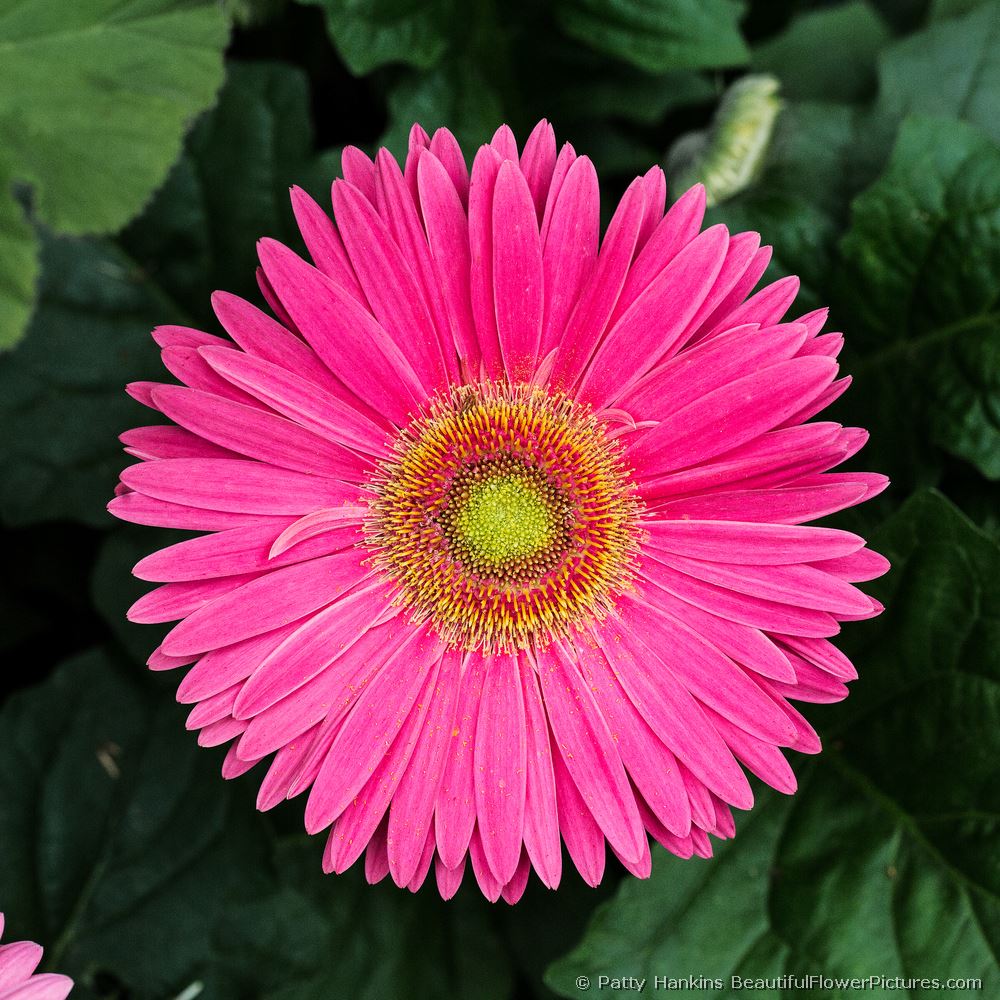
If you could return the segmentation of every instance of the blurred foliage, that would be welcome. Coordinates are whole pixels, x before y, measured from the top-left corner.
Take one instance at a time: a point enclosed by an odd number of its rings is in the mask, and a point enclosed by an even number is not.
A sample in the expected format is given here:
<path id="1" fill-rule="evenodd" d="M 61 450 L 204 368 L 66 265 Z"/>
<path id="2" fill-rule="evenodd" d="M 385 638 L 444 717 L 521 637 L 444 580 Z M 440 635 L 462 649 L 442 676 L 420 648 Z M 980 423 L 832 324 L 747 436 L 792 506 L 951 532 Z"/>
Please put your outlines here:
<path id="1" fill-rule="evenodd" d="M 1000 932 L 996 785 L 998 641 L 1000 418 L 1000 4 L 995 0 L 545 0 L 228 0 L 0 0 L 0 346 L 24 340 L 0 358 L 0 509 L 7 560 L 0 586 L 0 845 L 0 897 L 12 934 L 42 940 L 50 964 L 78 977 L 80 997 L 129 998 L 551 997 L 575 995 L 574 976 L 807 972 L 983 977 L 986 995 L 997 993 Z M 125 382 L 163 377 L 149 328 L 177 322 L 215 329 L 208 296 L 218 286 L 254 297 L 255 240 L 267 234 L 298 245 L 286 190 L 297 183 L 324 202 L 344 144 L 404 152 L 411 122 L 452 127 L 469 153 L 506 120 L 522 138 L 541 116 L 598 165 L 606 217 L 632 175 L 681 155 L 692 132 L 723 157 L 727 177 L 709 221 L 760 231 L 775 250 L 768 276 L 801 275 L 800 311 L 831 304 L 831 328 L 846 330 L 845 368 L 857 381 L 834 415 L 872 431 L 858 466 L 892 473 L 894 489 L 852 517 L 885 550 L 898 567 L 876 590 L 890 608 L 883 618 L 844 629 L 862 676 L 846 704 L 809 710 L 827 743 L 823 757 L 796 765 L 802 790 L 792 801 L 768 793 L 712 861 L 680 862 L 657 851 L 652 879 L 589 891 L 571 877 L 555 895 L 533 885 L 516 909 L 492 908 L 466 887 L 454 902 L 364 884 L 361 875 L 319 876 L 320 841 L 300 838 L 301 808 L 293 803 L 262 819 L 252 809 L 254 774 L 226 785 L 218 776 L 219 753 L 196 749 L 166 683 L 142 667 L 156 630 L 128 625 L 123 611 L 144 590 L 127 568 L 158 541 L 152 530 L 112 524 L 103 508 L 124 462 L 115 435 L 149 418 L 121 390 Z M 719 102 L 752 73 L 775 77 L 781 108 L 765 132 L 738 111 L 729 134 Z M 707 180 L 720 161 L 688 156 L 689 178 Z"/>

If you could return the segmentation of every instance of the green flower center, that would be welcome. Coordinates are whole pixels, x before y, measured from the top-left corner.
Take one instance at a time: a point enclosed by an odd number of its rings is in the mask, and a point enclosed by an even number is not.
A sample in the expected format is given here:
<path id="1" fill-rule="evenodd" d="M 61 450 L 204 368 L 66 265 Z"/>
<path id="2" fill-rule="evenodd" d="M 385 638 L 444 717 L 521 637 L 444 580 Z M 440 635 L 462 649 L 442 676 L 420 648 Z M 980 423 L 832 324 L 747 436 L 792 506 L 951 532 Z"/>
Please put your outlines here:
<path id="1" fill-rule="evenodd" d="M 538 578 L 558 563 L 569 545 L 568 530 L 571 512 L 565 494 L 542 471 L 508 455 L 469 464 L 452 479 L 437 520 L 453 558 L 478 578 L 487 578 L 502 584 L 515 584 Z"/>
<path id="2" fill-rule="evenodd" d="M 553 535 L 553 516 L 539 490 L 526 477 L 515 475 L 492 476 L 472 485 L 460 507 L 454 522 L 455 531 L 466 549 L 476 559 L 497 567 L 508 561 L 527 558 L 538 553 L 550 543 Z"/>

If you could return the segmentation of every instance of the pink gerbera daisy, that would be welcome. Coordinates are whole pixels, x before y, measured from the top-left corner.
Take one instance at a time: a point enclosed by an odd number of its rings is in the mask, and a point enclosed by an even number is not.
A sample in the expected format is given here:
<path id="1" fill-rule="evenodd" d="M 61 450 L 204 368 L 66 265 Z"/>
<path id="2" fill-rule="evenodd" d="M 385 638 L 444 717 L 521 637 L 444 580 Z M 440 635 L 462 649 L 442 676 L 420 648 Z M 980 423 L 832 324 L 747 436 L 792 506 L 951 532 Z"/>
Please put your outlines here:
<path id="1" fill-rule="evenodd" d="M 43 949 L 38 944 L 27 941 L 0 944 L 0 1000 L 63 1000 L 71 991 L 74 985 L 72 980 L 66 976 L 48 973 L 34 974 L 43 956 Z M 4 914 L 0 911 L 0 939 L 4 930 Z"/>
<path id="2" fill-rule="evenodd" d="M 751 295 L 771 257 L 757 235 L 703 227 L 704 191 L 694 187 L 664 214 L 665 181 L 658 167 L 631 183 L 600 241 L 598 180 L 593 166 L 541 122 L 520 152 L 507 126 L 477 152 L 471 173 L 451 132 L 414 129 L 404 169 L 383 148 L 373 161 L 349 147 L 332 193 L 334 221 L 300 189 L 291 196 L 312 265 L 272 239 L 260 241 L 260 286 L 276 319 L 226 292 L 214 296 L 215 313 L 232 340 L 175 325 L 154 331 L 166 366 L 184 385 L 133 384 L 131 394 L 175 423 L 131 430 L 121 438 L 138 463 L 126 469 L 110 511 L 128 521 L 207 532 L 144 558 L 135 575 L 161 584 L 129 611 L 135 622 L 179 621 L 150 659 L 152 669 L 191 666 L 177 692 L 203 745 L 230 744 L 222 771 L 230 778 L 267 759 L 260 809 L 308 791 L 304 823 L 310 832 L 329 830 L 323 868 L 341 873 L 364 853 L 367 877 L 417 889 L 433 866 L 442 896 L 456 892 L 468 861 L 485 896 L 516 901 L 532 869 L 549 888 L 561 880 L 561 841 L 588 884 L 603 878 L 606 841 L 624 866 L 642 878 L 651 870 L 647 833 L 680 857 L 711 854 L 710 838 L 733 835 L 732 809 L 752 806 L 745 768 L 784 793 L 796 785 L 780 747 L 816 753 L 820 740 L 790 701 L 831 702 L 843 698 L 856 670 L 830 642 L 843 621 L 873 617 L 882 607 L 852 585 L 883 574 L 888 564 L 855 534 L 802 523 L 861 502 L 887 485 L 878 474 L 828 472 L 860 449 L 865 431 L 810 419 L 848 387 L 837 375 L 841 334 L 822 334 L 825 309 L 785 322 L 798 282 L 785 278 Z"/>

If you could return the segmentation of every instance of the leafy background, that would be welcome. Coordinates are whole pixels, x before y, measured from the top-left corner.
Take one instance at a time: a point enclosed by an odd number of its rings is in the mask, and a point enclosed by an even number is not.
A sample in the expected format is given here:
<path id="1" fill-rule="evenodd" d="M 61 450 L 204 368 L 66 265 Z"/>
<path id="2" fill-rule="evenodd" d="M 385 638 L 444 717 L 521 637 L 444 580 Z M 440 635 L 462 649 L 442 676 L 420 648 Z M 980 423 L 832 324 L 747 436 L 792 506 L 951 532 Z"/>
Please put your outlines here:
<path id="1" fill-rule="evenodd" d="M 11 934 L 44 942 L 48 967 L 74 975 L 79 998 L 535 998 L 578 995 L 576 976 L 885 975 L 982 978 L 984 996 L 1000 996 L 1000 555 L 996 481 L 1000 464 L 1000 3 L 971 0 L 772 0 L 743 4 L 729 0 L 233 0 L 0 0 L 0 343 L 0 513 L 4 527 L 0 612 L 0 896 Z M 158 370 L 149 328 L 168 321 L 212 326 L 207 297 L 217 286 L 253 296 L 254 240 L 265 234 L 295 242 L 286 190 L 294 182 L 323 198 L 345 143 L 403 151 L 410 122 L 450 126 L 471 150 L 504 119 L 522 136 L 542 116 L 598 164 L 607 205 L 651 162 L 667 163 L 675 185 L 702 178 L 715 198 L 712 219 L 760 231 L 776 250 L 771 276 L 801 274 L 804 305 L 831 304 L 834 328 L 849 332 L 845 364 L 856 380 L 836 416 L 872 430 L 862 465 L 892 474 L 892 491 L 842 522 L 870 534 L 896 566 L 874 589 L 890 608 L 882 618 L 845 628 L 844 644 L 862 671 L 847 703 L 809 709 L 826 742 L 823 756 L 796 764 L 802 789 L 792 800 L 765 792 L 713 860 L 681 862 L 656 849 L 651 880 L 622 879 L 617 867 L 597 892 L 570 877 L 555 895 L 533 885 L 517 908 L 491 907 L 466 886 L 454 902 L 318 873 L 321 844 L 302 837 L 297 803 L 262 818 L 252 808 L 254 777 L 222 783 L 219 752 L 196 749 L 167 682 L 142 667 L 154 636 L 124 623 L 123 611 L 141 590 L 127 571 L 156 532 L 113 524 L 103 510 L 122 462 L 115 435 L 143 418 L 121 386 Z"/>

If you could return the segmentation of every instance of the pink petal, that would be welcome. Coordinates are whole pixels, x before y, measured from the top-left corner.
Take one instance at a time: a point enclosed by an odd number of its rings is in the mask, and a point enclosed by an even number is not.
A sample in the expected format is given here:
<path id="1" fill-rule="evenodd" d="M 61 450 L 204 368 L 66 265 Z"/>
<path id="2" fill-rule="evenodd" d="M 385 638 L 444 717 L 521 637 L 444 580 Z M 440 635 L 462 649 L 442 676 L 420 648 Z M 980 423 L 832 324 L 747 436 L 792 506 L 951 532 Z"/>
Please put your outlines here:
<path id="1" fill-rule="evenodd" d="M 780 425 L 783 420 L 821 392 L 832 382 L 837 370 L 836 363 L 824 358 L 802 358 L 783 362 L 738 379 L 707 394 L 670 415 L 636 441 L 630 441 L 629 458 L 643 475 L 666 472 L 703 462 L 751 440 Z"/>
<path id="2" fill-rule="evenodd" d="M 543 246 L 544 320 L 538 355 L 544 357 L 560 343 L 567 322 L 597 259 L 600 224 L 598 176 L 589 158 L 581 157 L 574 161 L 556 195 L 550 195 L 547 207 Z"/>
<path id="3" fill-rule="evenodd" d="M 363 302 L 363 294 L 348 258 L 341 239 L 331 219 L 303 189 L 293 185 L 290 195 L 294 214 L 307 249 L 316 267 Z"/>
<path id="4" fill-rule="evenodd" d="M 682 600 L 722 618 L 757 629 L 809 636 L 826 637 L 839 633 L 839 626 L 832 616 L 824 612 L 792 606 L 747 595 L 735 594 L 729 590 L 682 573 L 657 560 L 645 565 L 644 574 L 656 584 Z M 651 551 L 654 561 L 658 558 L 655 551 Z"/>
<path id="5" fill-rule="evenodd" d="M 656 520 L 644 522 L 651 546 L 663 551 L 696 559 L 752 565 L 784 565 L 848 555 L 864 546 L 864 540 L 855 534 L 841 530 L 807 526 L 728 521 Z"/>
<path id="6" fill-rule="evenodd" d="M 551 223 L 553 208 L 570 169 L 577 158 L 575 150 L 571 143 L 564 143 L 558 154 L 553 171 L 540 228 L 542 242 L 544 247 L 547 241 Z"/>
<path id="7" fill-rule="evenodd" d="M 439 892 L 444 900 L 449 900 L 456 894 L 461 884 L 464 875 L 466 863 L 464 855 L 458 867 L 452 868 L 447 868 L 438 855 L 435 860 L 435 874 Z"/>
<path id="8" fill-rule="evenodd" d="M 488 864 L 477 827 L 473 830 L 470 840 L 468 854 L 476 881 L 483 895 L 491 902 L 496 902 L 499 898 L 502 891 L 503 885 L 493 874 Z"/>
<path id="9" fill-rule="evenodd" d="M 797 787 L 797 781 L 791 768 L 780 750 L 772 744 L 754 737 L 722 716 L 707 709 L 713 723 L 739 760 L 754 774 L 770 786 L 785 794 L 793 794 Z"/>
<path id="10" fill-rule="evenodd" d="M 512 878 L 520 857 L 525 804 L 526 756 L 525 710 L 517 658 L 513 655 L 494 655 L 487 669 L 478 713 L 473 759 L 478 826 L 486 858 L 492 872 L 504 884 Z"/>
<path id="11" fill-rule="evenodd" d="M 531 864 L 526 852 L 523 851 L 514 874 L 508 883 L 503 887 L 501 895 L 509 905 L 515 905 L 521 898 L 525 890 L 531 870 Z"/>
<path id="12" fill-rule="evenodd" d="M 798 524 L 817 519 L 860 502 L 867 492 L 863 484 L 835 483 L 831 485 L 763 490 L 748 490 L 708 494 L 675 500 L 659 506 L 658 512 L 671 519 L 720 520 Z M 841 557 L 850 560 L 854 556 Z"/>
<path id="13" fill-rule="evenodd" d="M 277 365 L 239 352 L 205 348 L 202 355 L 210 366 L 227 380 L 239 386 L 283 416 L 335 443 L 356 448 L 381 458 L 389 454 L 385 431 L 358 410 L 317 386 Z"/>
<path id="14" fill-rule="evenodd" d="M 685 247 L 657 277 L 610 331 L 596 351 L 579 388 L 579 397 L 600 408 L 613 402 L 648 369 L 650 361 L 669 353 L 674 344 L 683 336 L 688 324 L 714 283 L 724 260 L 728 243 L 728 231 L 721 225 L 707 230 Z"/>
<path id="15" fill-rule="evenodd" d="M 127 467 L 121 474 L 122 482 L 135 491 L 157 499 L 188 506 L 250 514 L 302 514 L 316 508 L 338 506 L 357 497 L 357 489 L 327 478 L 309 475 L 247 460 L 209 459 L 167 459 Z"/>
<path id="16" fill-rule="evenodd" d="M 485 660 L 478 654 L 471 654 L 464 665 L 455 718 L 455 723 L 435 804 L 435 819 L 437 848 L 445 867 L 454 868 L 461 863 L 468 848 L 476 818 L 473 758 L 479 705 L 486 668 Z"/>
<path id="17" fill-rule="evenodd" d="M 546 201 L 556 161 L 556 143 L 554 129 L 544 118 L 536 125 L 526 142 L 520 160 L 520 167 L 526 180 L 535 209 L 538 225 L 542 220 Z"/>
<path id="18" fill-rule="evenodd" d="M 706 336 L 712 336 L 726 329 L 749 323 L 756 323 L 763 327 L 773 325 L 779 322 L 793 301 L 799 289 L 799 279 L 793 275 L 781 279 L 767 286 L 747 300 L 722 319 L 714 330 L 710 331 Z"/>
<path id="19" fill-rule="evenodd" d="M 390 596 L 381 583 L 356 590 L 310 618 L 267 655 L 244 684 L 233 713 L 235 717 L 251 719 L 300 688 L 318 674 L 327 670 L 349 651 L 376 623 L 387 608 Z M 349 669 L 354 670 L 353 661 Z"/>
<path id="20" fill-rule="evenodd" d="M 620 623 L 609 619 L 605 626 L 595 631 L 595 636 L 627 695 L 659 738 L 702 782 L 728 802 L 747 809 L 753 800 L 745 777 L 716 731 L 686 687 L 678 681 L 655 649 L 649 646 Z M 650 660 L 657 665 L 655 675 L 648 667 Z M 630 608 L 622 610 L 627 621 Z"/>
<path id="21" fill-rule="evenodd" d="M 497 129 L 492 138 L 490 145 L 498 154 L 502 160 L 509 160 L 517 163 L 519 159 L 517 144 L 513 133 L 509 126 L 504 124 Z"/>
<path id="22" fill-rule="evenodd" d="M 538 654 L 539 676 L 552 731 L 567 768 L 591 813 L 608 840 L 625 857 L 636 861 L 643 853 L 644 834 L 633 795 L 611 732 L 594 699 L 567 651 L 556 645 Z"/>
<path id="23" fill-rule="evenodd" d="M 406 885 L 416 872 L 429 832 L 433 833 L 433 811 L 454 725 L 462 657 L 457 651 L 447 651 L 443 657 L 435 688 L 428 696 L 429 710 L 418 737 L 412 758 L 399 779 L 398 788 L 393 796 L 388 825 L 388 862 L 397 885 Z"/>
<path id="24" fill-rule="evenodd" d="M 553 745 L 552 754 L 560 830 L 571 859 L 586 883 L 593 887 L 601 883 L 605 869 L 605 841 L 602 832 L 593 817 L 568 770 L 562 754 Z"/>
<path id="25" fill-rule="evenodd" d="M 360 460 L 342 447 L 303 428 L 291 421 L 196 390 L 181 387 L 165 386 L 153 392 L 154 403 L 169 417 L 193 432 L 221 446 L 275 466 L 309 474 L 352 479 L 362 476 L 364 466 Z"/>
<path id="26" fill-rule="evenodd" d="M 213 696 L 250 676 L 259 664 L 298 627 L 296 622 L 283 627 L 207 653 L 190 669 L 179 685 L 176 697 L 179 702 L 190 704 Z"/>
<path id="27" fill-rule="evenodd" d="M 653 166 L 641 177 L 645 206 L 644 215 L 640 228 L 636 250 L 637 254 L 642 249 L 660 222 L 664 215 L 667 188 L 665 174 L 661 167 Z"/>
<path id="28" fill-rule="evenodd" d="M 187 616 L 213 600 L 260 576 L 259 572 L 231 577 L 224 577 L 203 581 L 172 583 L 157 588 L 137 600 L 129 609 L 126 616 L 129 621 L 146 624 L 175 621 Z"/>
<path id="29" fill-rule="evenodd" d="M 310 792 L 305 811 L 305 824 L 308 832 L 315 833 L 331 824 L 346 808 L 382 759 L 398 734 L 431 669 L 439 660 L 443 647 L 438 640 L 428 640 L 422 632 L 414 631 L 386 665 L 369 683 L 351 710 L 325 758 Z"/>
<path id="30" fill-rule="evenodd" d="M 213 308 L 220 322 L 246 353 L 290 371 L 330 392 L 336 390 L 336 385 L 330 372 L 310 346 L 273 319 L 246 301 L 228 293 L 217 291 L 212 296 Z"/>
<path id="31" fill-rule="evenodd" d="M 358 190 L 371 205 L 375 204 L 376 199 L 375 182 L 376 184 L 375 165 L 369 156 L 357 147 L 349 145 L 342 150 L 342 174 L 346 181 Z"/>
<path id="32" fill-rule="evenodd" d="M 611 323 L 615 324 L 663 269 L 671 262 L 678 252 L 697 235 L 701 227 L 705 209 L 705 191 L 701 185 L 696 185 L 679 198 L 660 221 L 638 254 L 628 274 L 612 316 Z"/>
<path id="33" fill-rule="evenodd" d="M 543 302 L 541 245 L 535 212 L 526 180 L 513 162 L 505 161 L 499 170 L 495 186 L 493 208 L 493 278 L 497 328 L 501 352 L 508 379 L 512 384 L 529 380 L 537 364 Z"/>
<path id="34" fill-rule="evenodd" d="M 167 425 L 134 428 L 121 434 L 120 439 L 125 446 L 125 453 L 145 461 L 163 458 L 240 458 L 237 453 L 211 443 L 184 428 Z"/>
<path id="35" fill-rule="evenodd" d="M 687 795 L 675 758 L 647 724 L 623 690 L 601 650 L 584 647 L 577 650 L 581 670 L 612 732 L 623 763 L 631 779 L 657 817 L 673 832 L 685 836 L 690 829 L 691 817 Z"/>
<path id="36" fill-rule="evenodd" d="M 270 518 L 264 515 L 221 511 L 211 511 L 155 499 L 136 492 L 130 492 L 113 499 L 107 506 L 110 513 L 121 520 L 139 524 L 202 531 L 211 531 L 272 521 L 286 523 L 280 518 Z"/>
<path id="37" fill-rule="evenodd" d="M 665 667 L 703 705 L 709 707 L 757 737 L 779 745 L 791 745 L 794 741 L 794 730 L 778 707 L 743 670 L 690 627 L 666 613 L 636 605 L 630 609 L 630 623 L 639 628 L 645 645 L 658 652 L 669 650 L 669 655 L 662 658 Z"/>
<path id="38" fill-rule="evenodd" d="M 339 180 L 333 187 L 333 205 L 347 252 L 376 319 L 397 345 L 401 346 L 425 390 L 428 394 L 446 384 L 447 372 L 439 340 L 412 271 L 386 225 L 357 189 Z"/>
<path id="39" fill-rule="evenodd" d="M 464 208 L 468 204 L 469 176 L 468 168 L 463 154 L 456 138 L 447 128 L 438 128 L 431 139 L 429 150 L 444 168 L 448 176 L 451 180 Z"/>
<path id="40" fill-rule="evenodd" d="M 474 370 L 478 369 L 480 354 L 471 299 L 469 225 L 462 202 L 442 164 L 431 154 L 421 157 L 417 172 L 418 190 L 430 252 L 449 321 L 454 345 L 460 357 Z"/>
<path id="41" fill-rule="evenodd" d="M 619 296 L 632 259 L 644 210 L 644 198 L 641 181 L 637 179 L 626 191 L 607 229 L 596 265 L 578 300 L 559 343 L 559 350 L 552 379 L 558 387 L 571 387 L 587 365 L 605 330 Z"/>
<path id="42" fill-rule="evenodd" d="M 427 674 L 425 683 L 388 750 L 360 789 L 337 819 L 329 835 L 324 863 L 340 874 L 354 863 L 378 828 L 398 788 L 401 776 L 405 774 L 417 744 L 437 680 L 440 663 L 435 663 Z M 417 876 L 426 853 L 428 837 L 434 831 L 425 827 L 416 858 L 416 863 L 406 882 L 399 880 L 399 871 L 390 864 L 390 871 L 396 884 L 401 887 Z"/>
<path id="43" fill-rule="evenodd" d="M 473 163 L 469 196 L 468 222 L 471 259 L 470 289 L 473 314 L 475 318 L 479 348 L 486 374 L 493 379 L 500 376 L 502 368 L 494 302 L 493 267 L 493 206 L 495 185 L 502 161 L 498 153 L 490 146 L 482 146 L 478 152 Z"/>
<path id="44" fill-rule="evenodd" d="M 794 672 L 782 652 L 768 636 L 758 629 L 736 623 L 716 616 L 680 599 L 670 592 L 658 588 L 650 600 L 658 609 L 668 612 L 674 619 L 683 621 L 734 661 L 761 675 L 788 682 L 794 680 Z M 650 574 L 642 574 L 655 585 L 655 570 Z"/>
<path id="45" fill-rule="evenodd" d="M 280 244 L 263 239 L 259 245 L 259 253 L 270 278 L 278 288 L 285 291 L 297 323 L 305 338 L 330 370 L 360 399 L 395 423 L 402 424 L 425 397 L 426 391 L 406 356 L 390 334 L 345 291 Z"/>
<path id="46" fill-rule="evenodd" d="M 285 525 L 265 524 L 229 529 L 180 542 L 153 553 L 136 564 L 132 573 L 140 579 L 161 582 L 200 580 L 256 572 L 328 554 L 352 546 L 360 539 L 358 524 L 344 526 L 304 545 L 292 555 L 272 560 L 268 554 L 271 543 Z"/>
<path id="47" fill-rule="evenodd" d="M 562 863 L 554 772 L 551 751 L 550 732 L 535 671 L 523 653 L 519 661 L 522 689 L 524 695 L 527 750 L 526 761 L 526 791 L 524 817 L 524 845 L 531 862 L 543 883 L 554 890 L 560 882 Z"/>
<path id="48" fill-rule="evenodd" d="M 266 409 L 259 401 L 221 378 L 208 366 L 196 347 L 170 347 L 161 352 L 163 364 L 179 381 L 192 388 L 201 390 L 223 398 L 259 409 Z M 230 344 L 220 340 L 221 346 L 215 345 L 215 349 L 231 354 L 239 353 Z"/>
<path id="49" fill-rule="evenodd" d="M 18 984 L 32 975 L 43 957 L 43 948 L 36 943 L 27 941 L 19 941 L 0 945 L 0 988 L 5 988 Z"/>
<path id="50" fill-rule="evenodd" d="M 210 602 L 177 625 L 163 641 L 163 650 L 170 655 L 206 651 L 266 632 L 312 613 L 336 600 L 340 593 L 357 583 L 363 577 L 362 554 L 353 548 L 335 554 L 281 568 L 256 579 Z"/>
<path id="51" fill-rule="evenodd" d="M 376 189 L 376 206 L 411 270 L 437 339 L 438 351 L 444 362 L 449 381 L 454 382 L 458 375 L 458 364 L 449 322 L 418 208 L 408 190 L 395 159 L 384 149 L 377 154 Z"/>

